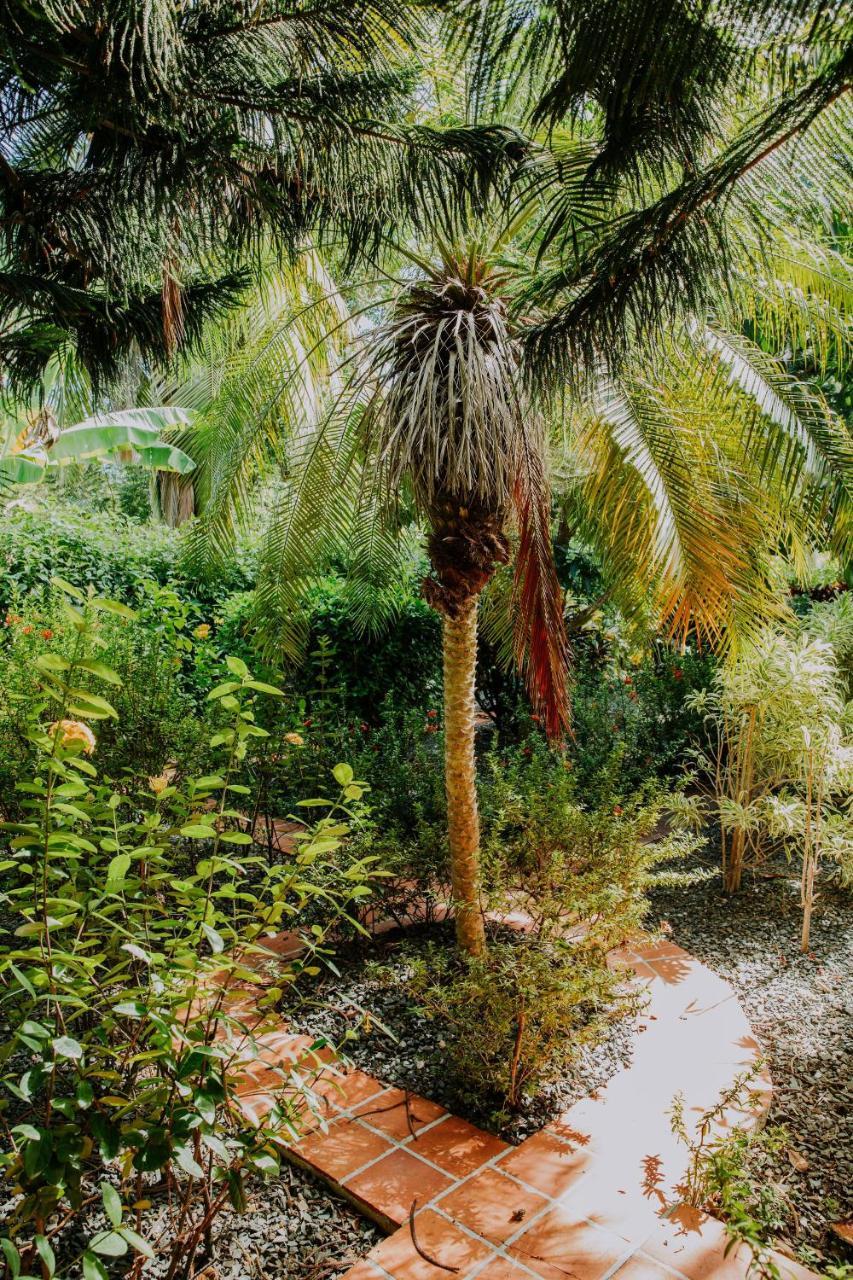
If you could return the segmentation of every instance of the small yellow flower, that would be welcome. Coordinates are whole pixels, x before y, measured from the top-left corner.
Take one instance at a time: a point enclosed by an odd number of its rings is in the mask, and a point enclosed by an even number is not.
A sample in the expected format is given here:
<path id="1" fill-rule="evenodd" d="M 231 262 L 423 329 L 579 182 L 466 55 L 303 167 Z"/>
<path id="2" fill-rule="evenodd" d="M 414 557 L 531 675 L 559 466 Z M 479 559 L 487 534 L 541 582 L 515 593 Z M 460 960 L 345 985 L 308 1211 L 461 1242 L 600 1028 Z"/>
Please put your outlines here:
<path id="1" fill-rule="evenodd" d="M 193 633 L 196 638 L 200 640 L 207 639 L 211 633 L 211 626 L 207 623 L 201 623 L 195 628 Z"/>
<path id="2" fill-rule="evenodd" d="M 91 728 L 83 722 L 68 719 L 64 719 L 50 724 L 49 731 L 51 736 L 60 735 L 60 745 L 67 748 L 80 743 L 85 754 L 90 754 L 94 751 L 96 744 L 96 738 Z"/>
<path id="3" fill-rule="evenodd" d="M 304 745 L 304 738 L 299 733 L 293 732 L 289 732 L 284 735 L 285 741 L 295 746 L 299 746 Z"/>
<path id="4" fill-rule="evenodd" d="M 148 780 L 150 788 L 155 795 L 158 795 L 164 791 L 169 784 L 169 777 L 165 772 L 157 776 L 149 776 Z"/>
<path id="5" fill-rule="evenodd" d="M 639 667 L 642 663 L 643 659 L 643 655 L 641 651 L 634 651 L 629 656 L 629 662 L 635 667 Z"/>

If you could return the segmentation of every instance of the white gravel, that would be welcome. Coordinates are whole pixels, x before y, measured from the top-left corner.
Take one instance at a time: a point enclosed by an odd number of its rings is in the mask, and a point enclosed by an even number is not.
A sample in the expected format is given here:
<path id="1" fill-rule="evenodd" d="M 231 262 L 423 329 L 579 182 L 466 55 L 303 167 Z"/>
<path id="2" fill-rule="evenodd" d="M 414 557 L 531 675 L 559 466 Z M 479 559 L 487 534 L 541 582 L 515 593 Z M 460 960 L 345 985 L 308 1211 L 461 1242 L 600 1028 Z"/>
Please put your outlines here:
<path id="1" fill-rule="evenodd" d="M 782 1243 L 814 1251 L 816 1263 L 845 1255 L 829 1224 L 853 1219 L 853 898 L 830 883 L 823 884 L 813 920 L 811 952 L 803 957 L 799 950 L 800 914 L 796 868 L 767 868 L 773 878 L 752 881 L 732 900 L 722 895 L 719 879 L 687 888 L 669 888 L 654 892 L 652 923 L 668 920 L 675 940 L 735 986 L 767 1060 L 775 1086 L 768 1124 L 786 1127 L 792 1151 L 805 1157 L 809 1167 L 798 1173 L 786 1152 L 762 1164 L 762 1176 L 768 1176 L 793 1208 L 782 1234 Z M 847 1250 L 846 1259 L 853 1262 L 853 1251 Z"/>

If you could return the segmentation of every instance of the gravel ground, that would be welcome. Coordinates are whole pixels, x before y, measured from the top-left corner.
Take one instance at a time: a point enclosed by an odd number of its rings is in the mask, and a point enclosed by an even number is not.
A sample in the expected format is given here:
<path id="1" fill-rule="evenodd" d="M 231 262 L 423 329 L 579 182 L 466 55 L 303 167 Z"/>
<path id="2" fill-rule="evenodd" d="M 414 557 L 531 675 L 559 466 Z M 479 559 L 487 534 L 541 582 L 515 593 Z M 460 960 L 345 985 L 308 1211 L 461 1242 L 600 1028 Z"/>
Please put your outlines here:
<path id="1" fill-rule="evenodd" d="M 665 919 L 672 927 L 673 939 L 734 985 L 761 1044 L 773 1078 L 774 1092 L 768 1124 L 785 1126 L 790 1144 L 776 1157 L 762 1157 L 761 1169 L 794 1207 L 781 1242 L 815 1251 L 818 1263 L 822 1256 L 853 1260 L 853 1250 L 845 1250 L 829 1224 L 853 1219 L 853 898 L 830 885 L 823 886 L 812 923 L 812 950 L 804 957 L 799 950 L 800 913 L 797 880 L 784 867 L 769 869 L 775 877 L 747 883 L 734 900 L 723 897 L 718 879 L 686 888 L 666 888 L 653 893 L 651 924 Z"/>
<path id="2" fill-rule="evenodd" d="M 245 1214 L 227 1213 L 218 1223 L 215 1265 L 205 1273 L 205 1280 L 338 1280 L 384 1236 L 380 1229 L 306 1172 L 285 1165 L 279 1178 L 258 1186 Z M 146 1268 L 146 1276 L 159 1274 L 155 1270 Z"/>
<path id="3" fill-rule="evenodd" d="M 521 1142 L 581 1098 L 602 1085 L 631 1059 L 634 1018 L 615 1016 L 602 1042 L 595 1046 L 583 1046 L 564 1078 L 527 1100 L 521 1113 L 495 1121 L 494 1109 L 486 1102 L 479 1105 L 455 1091 L 447 1069 L 447 1055 L 441 1025 L 422 1016 L 406 994 L 405 984 L 412 971 L 407 959 L 430 942 L 443 941 L 454 946 L 452 927 L 435 925 L 407 932 L 406 938 L 392 937 L 365 951 L 337 952 L 335 959 L 343 977 L 327 977 L 317 988 L 314 1004 L 286 1010 L 287 1019 L 300 1031 L 341 1042 L 347 1032 L 351 1037 L 343 1048 L 354 1064 L 386 1083 L 415 1091 L 514 1143 Z"/>
<path id="4" fill-rule="evenodd" d="M 214 1225 L 214 1257 L 207 1262 L 197 1255 L 196 1264 L 199 1280 L 338 1280 L 384 1236 L 380 1229 L 308 1173 L 285 1164 L 279 1177 L 253 1185 L 245 1214 L 230 1210 L 221 1214 Z M 78 1255 L 86 1241 L 96 1233 L 109 1228 L 100 1206 L 53 1243 L 61 1271 Z M 163 1280 L 169 1259 L 163 1254 L 144 1264 L 143 1275 L 147 1280 Z M 159 1232 L 158 1217 L 153 1213 L 146 1216 L 145 1232 L 149 1239 L 156 1239 Z M 116 1278 L 126 1271 L 127 1258 L 104 1260 Z M 0 1207 L 0 1228 L 8 1210 L 9 1204 Z"/>

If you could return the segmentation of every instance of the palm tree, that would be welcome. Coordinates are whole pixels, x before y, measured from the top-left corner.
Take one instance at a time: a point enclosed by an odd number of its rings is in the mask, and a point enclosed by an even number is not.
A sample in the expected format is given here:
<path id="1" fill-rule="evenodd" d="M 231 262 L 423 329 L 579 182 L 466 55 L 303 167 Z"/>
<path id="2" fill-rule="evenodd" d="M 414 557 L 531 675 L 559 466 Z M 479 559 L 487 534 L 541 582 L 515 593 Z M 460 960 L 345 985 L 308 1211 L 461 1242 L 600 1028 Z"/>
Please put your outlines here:
<path id="1" fill-rule="evenodd" d="M 416 50 L 424 24 L 422 6 L 389 0 L 228 0 L 188 5 L 168 0 L 139 5 L 126 0 L 84 6 L 70 0 L 1 0 L 0 17 L 0 370 L 6 390 L 29 391 L 51 359 L 73 354 L 99 385 L 116 377 L 125 361 L 138 355 L 157 364 L 200 341 L 205 325 L 242 299 L 258 257 L 271 246 L 285 258 L 301 251 L 311 236 L 337 243 L 344 258 L 355 259 L 402 215 L 418 226 L 423 211 L 438 202 L 450 207 L 485 191 L 516 144 L 507 129 L 436 130 L 410 122 L 417 83 Z"/>
<path id="2" fill-rule="evenodd" d="M 390 495 L 409 485 L 428 531 L 426 544 L 431 570 L 423 585 L 424 597 L 441 616 L 443 637 L 445 766 L 452 893 L 459 947 L 475 956 L 485 949 L 479 878 L 479 830 L 475 759 L 477 616 L 480 596 L 497 567 L 514 557 L 517 610 L 515 655 L 527 674 L 531 692 L 551 734 L 559 734 L 567 725 L 566 646 L 562 602 L 553 563 L 550 538 L 550 499 L 546 480 L 544 423 L 525 394 L 519 376 L 519 342 L 510 319 L 505 277 L 479 243 L 457 248 L 442 244 L 436 267 L 422 261 L 420 278 L 400 290 L 387 323 L 370 338 L 360 382 L 371 390 L 359 422 L 359 435 L 378 473 L 381 490 Z M 518 529 L 517 547 L 510 545 L 509 529 Z"/>
<path id="3" fill-rule="evenodd" d="M 423 519 L 431 568 L 423 593 L 441 615 L 444 640 L 446 775 L 453 894 L 460 945 L 474 955 L 484 946 L 478 887 L 478 827 L 474 764 L 475 665 L 478 616 L 483 593 L 492 597 L 484 619 L 490 638 L 521 665 L 552 735 L 566 724 L 566 647 L 562 599 L 554 577 L 550 544 L 549 460 L 558 501 L 577 529 L 600 550 L 611 588 L 622 606 L 678 632 L 694 627 L 719 648 L 754 632 L 779 605 L 770 586 L 770 559 L 782 547 L 796 558 L 815 542 L 849 543 L 853 505 L 850 436 L 817 393 L 793 380 L 781 363 L 742 335 L 716 324 L 678 328 L 652 358 L 640 347 L 617 375 L 602 374 L 585 397 L 573 396 L 558 414 L 534 405 L 520 371 L 525 329 L 537 320 L 520 313 L 515 301 L 527 284 L 505 235 L 457 249 L 439 242 L 433 257 L 413 258 L 385 306 L 386 321 L 353 336 L 348 381 L 330 392 L 328 413 L 285 426 L 288 481 L 262 556 L 257 597 L 257 622 L 276 655 L 299 653 L 300 601 L 331 560 L 347 566 L 356 609 L 366 629 L 382 618 L 383 589 L 405 550 L 399 506 L 410 503 Z M 799 322 L 829 349 L 843 330 L 845 264 L 828 253 L 823 260 L 823 293 L 803 302 Z M 236 502 L 225 481 L 193 533 L 197 565 L 226 546 L 235 512 L 244 512 L 249 471 L 243 472 Z M 751 310 L 786 327 L 785 281 L 800 268 L 784 254 L 776 275 L 755 280 Z M 227 456 L 211 418 L 200 454 L 208 468 Z M 246 421 L 231 457 L 243 456 L 253 434 Z"/>

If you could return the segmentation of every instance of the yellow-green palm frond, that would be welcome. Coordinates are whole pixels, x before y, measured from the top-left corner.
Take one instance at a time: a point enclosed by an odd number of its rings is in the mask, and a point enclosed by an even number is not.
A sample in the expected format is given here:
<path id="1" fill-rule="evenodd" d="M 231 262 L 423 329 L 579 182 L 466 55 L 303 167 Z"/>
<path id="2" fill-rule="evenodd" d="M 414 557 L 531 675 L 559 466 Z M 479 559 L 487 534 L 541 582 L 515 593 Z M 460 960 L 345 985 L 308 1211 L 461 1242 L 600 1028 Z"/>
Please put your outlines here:
<path id="1" fill-rule="evenodd" d="M 807 237 L 788 226 L 778 226 L 766 244 L 751 243 L 751 260 L 737 264 L 730 283 L 730 295 L 721 311 L 738 327 L 745 319 L 772 349 L 808 352 L 811 365 L 823 374 L 830 366 L 840 371 L 849 363 L 851 333 L 850 316 L 853 309 L 853 267 L 842 253 L 816 236 Z"/>
<path id="2" fill-rule="evenodd" d="M 317 254 L 305 253 L 296 268 L 273 271 L 250 308 L 211 335 L 206 359 L 194 363 L 172 393 L 176 401 L 197 407 L 200 421 L 187 444 L 199 467 L 197 491 L 201 515 L 188 540 L 187 564 L 199 572 L 207 570 L 230 551 L 237 533 L 247 527 L 254 513 L 257 482 L 272 466 L 287 474 L 290 454 L 321 418 L 336 384 L 333 371 L 350 320 L 346 304 Z"/>
<path id="3" fill-rule="evenodd" d="M 266 535 L 259 566 L 254 613 L 260 641 L 266 652 L 282 661 L 296 661 L 301 655 L 307 634 L 304 604 L 306 595 L 334 561 L 344 562 L 358 504 L 359 480 L 357 424 L 364 405 L 343 395 L 333 411 L 303 439 L 299 448 L 292 451 L 289 477 L 284 483 Z"/>
<path id="4" fill-rule="evenodd" d="M 678 636 L 695 627 L 714 647 L 723 647 L 745 628 L 749 616 L 765 617 L 776 609 L 774 597 L 765 584 L 762 560 L 761 516 L 754 503 L 744 501 L 744 478 L 723 460 L 708 434 L 698 429 L 691 406 L 679 401 L 656 379 L 626 373 L 619 381 L 603 381 L 585 414 L 577 416 L 572 428 L 575 471 L 565 492 L 579 526 L 601 553 L 607 578 L 620 605 L 633 611 L 642 600 L 652 617 Z"/>
<path id="5" fill-rule="evenodd" d="M 701 327 L 669 344 L 653 364 L 636 362 L 617 379 L 603 377 L 590 401 L 568 419 L 563 452 L 562 494 L 577 523 L 600 552 L 617 600 L 631 612 L 644 604 L 653 620 L 682 636 L 693 627 L 719 648 L 737 644 L 785 610 L 774 590 L 771 560 L 781 548 L 797 563 L 815 543 L 849 547 L 853 450 L 849 432 L 818 393 L 790 378 L 783 366 L 751 342 L 717 328 Z"/>

